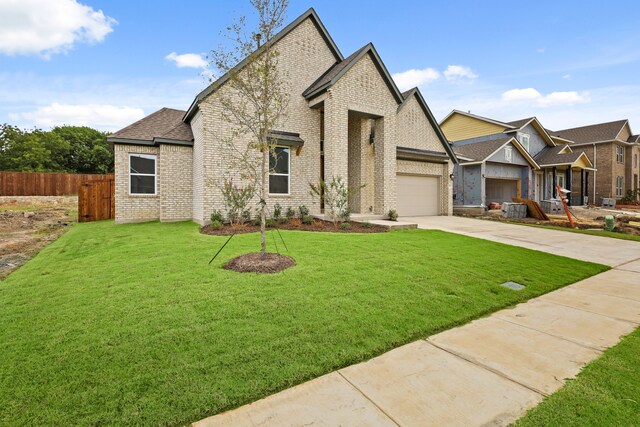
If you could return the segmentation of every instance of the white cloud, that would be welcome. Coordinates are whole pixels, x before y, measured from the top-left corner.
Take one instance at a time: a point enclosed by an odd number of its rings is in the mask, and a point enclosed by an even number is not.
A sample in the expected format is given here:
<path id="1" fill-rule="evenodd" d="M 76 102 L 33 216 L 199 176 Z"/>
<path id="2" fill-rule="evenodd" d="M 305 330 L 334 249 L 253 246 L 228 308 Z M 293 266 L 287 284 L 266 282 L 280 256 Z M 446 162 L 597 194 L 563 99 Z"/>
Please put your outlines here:
<path id="1" fill-rule="evenodd" d="M 91 44 L 103 41 L 112 30 L 117 21 L 107 16 L 101 11 L 79 3 L 75 0 L 1 0 L 0 5 L 0 53 L 8 55 L 24 55 L 37 54 L 47 58 L 54 54 L 69 51 L 77 43 L 86 43 Z"/>
<path id="2" fill-rule="evenodd" d="M 26 119 L 38 127 L 51 127 L 63 125 L 69 125 L 88 126 L 105 130 L 116 130 L 126 126 L 144 117 L 144 111 L 140 108 L 102 104 L 92 104 L 76 105 L 54 103 L 48 106 L 38 108 L 34 111 L 18 113 L 10 113 L 8 116 L 13 120 Z"/>
<path id="3" fill-rule="evenodd" d="M 200 54 L 190 53 L 182 54 L 178 55 L 176 52 L 172 52 L 164 58 L 168 60 L 173 61 L 178 68 L 207 68 L 208 62 Z"/>
<path id="4" fill-rule="evenodd" d="M 508 103 L 514 103 L 529 102 L 541 107 L 557 105 L 573 105 L 581 103 L 586 103 L 590 101 L 589 94 L 588 92 L 565 91 L 563 92 L 552 92 L 546 95 L 542 95 L 540 92 L 533 88 L 526 88 L 524 89 L 515 89 L 509 90 L 503 93 L 501 99 Z"/>
<path id="5" fill-rule="evenodd" d="M 571 78 L 571 74 L 566 74 L 561 77 L 566 80 L 572 79 Z"/>
<path id="6" fill-rule="evenodd" d="M 454 80 L 467 79 L 474 79 L 478 77 L 471 69 L 471 68 L 459 65 L 449 65 L 443 73 L 446 79 L 450 81 Z"/>
<path id="7" fill-rule="evenodd" d="M 435 68 L 426 68 L 422 69 L 412 69 L 402 72 L 393 74 L 393 79 L 401 90 L 407 90 L 412 88 L 430 83 L 440 78 L 440 74 Z"/>
<path id="8" fill-rule="evenodd" d="M 542 54 L 546 52 L 546 48 L 542 47 L 544 48 L 540 48 L 536 49 L 536 52 Z"/>

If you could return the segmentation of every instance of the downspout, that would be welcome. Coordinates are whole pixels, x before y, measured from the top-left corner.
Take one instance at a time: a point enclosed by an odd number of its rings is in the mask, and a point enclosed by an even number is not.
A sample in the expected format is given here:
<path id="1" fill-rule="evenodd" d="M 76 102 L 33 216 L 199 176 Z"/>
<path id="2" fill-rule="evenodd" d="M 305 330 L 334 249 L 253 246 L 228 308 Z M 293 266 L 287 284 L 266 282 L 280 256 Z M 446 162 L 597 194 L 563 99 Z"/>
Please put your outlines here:
<path id="1" fill-rule="evenodd" d="M 593 156 L 594 162 L 593 160 L 595 170 L 593 172 L 594 177 L 593 194 L 593 204 L 597 204 L 596 196 L 597 170 L 597 154 L 596 145 L 594 142 L 593 147 Z"/>

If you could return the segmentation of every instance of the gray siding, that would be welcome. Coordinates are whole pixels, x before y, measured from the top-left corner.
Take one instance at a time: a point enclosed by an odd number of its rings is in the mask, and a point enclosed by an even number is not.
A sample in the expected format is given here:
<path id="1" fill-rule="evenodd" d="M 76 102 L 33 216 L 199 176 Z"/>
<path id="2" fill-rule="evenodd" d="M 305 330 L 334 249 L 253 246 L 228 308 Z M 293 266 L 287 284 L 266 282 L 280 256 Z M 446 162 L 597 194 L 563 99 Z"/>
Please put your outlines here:
<path id="1" fill-rule="evenodd" d="M 512 161 L 508 163 L 517 165 L 521 165 L 528 166 L 529 164 L 525 158 L 512 144 L 508 144 L 507 147 L 510 147 L 512 152 Z M 487 159 L 487 162 L 507 163 L 505 160 L 505 149 L 503 148 L 496 153 L 492 156 Z"/>
<path id="2" fill-rule="evenodd" d="M 482 185 L 481 165 L 462 166 L 458 165 L 454 174 L 454 185 L 456 189 L 456 196 L 455 205 L 480 205 L 482 202 Z"/>
<path id="3" fill-rule="evenodd" d="M 542 137 L 533 126 L 529 124 L 519 132 L 531 135 L 529 141 L 530 145 L 529 152 L 533 157 L 539 153 L 543 149 L 547 146 L 547 144 Z M 513 136 L 517 136 L 514 133 Z"/>

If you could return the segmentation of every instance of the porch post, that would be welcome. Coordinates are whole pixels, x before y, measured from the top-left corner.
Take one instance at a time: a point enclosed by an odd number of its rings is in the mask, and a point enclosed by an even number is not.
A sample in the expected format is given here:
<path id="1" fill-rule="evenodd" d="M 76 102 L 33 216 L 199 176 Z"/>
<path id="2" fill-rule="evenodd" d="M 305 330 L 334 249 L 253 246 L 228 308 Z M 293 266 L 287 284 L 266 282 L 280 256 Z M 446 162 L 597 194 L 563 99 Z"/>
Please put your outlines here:
<path id="1" fill-rule="evenodd" d="M 556 198 L 557 196 L 557 187 L 556 189 L 557 183 L 557 170 L 555 166 L 552 169 L 552 198 Z"/>
<path id="2" fill-rule="evenodd" d="M 572 187 L 572 169 L 569 167 L 565 172 L 566 189 L 571 191 Z M 573 204 L 571 203 L 572 193 L 568 193 L 567 201 L 568 205 L 569 205 Z"/>
<path id="3" fill-rule="evenodd" d="M 588 198 L 589 190 L 589 171 L 586 171 L 585 174 L 585 189 L 584 193 Z M 595 204 L 595 199 L 594 202 Z"/>
<path id="4" fill-rule="evenodd" d="M 582 205 L 584 204 L 585 188 L 585 170 L 583 169 L 582 168 L 580 173 L 581 175 L 581 194 L 580 205 Z"/>

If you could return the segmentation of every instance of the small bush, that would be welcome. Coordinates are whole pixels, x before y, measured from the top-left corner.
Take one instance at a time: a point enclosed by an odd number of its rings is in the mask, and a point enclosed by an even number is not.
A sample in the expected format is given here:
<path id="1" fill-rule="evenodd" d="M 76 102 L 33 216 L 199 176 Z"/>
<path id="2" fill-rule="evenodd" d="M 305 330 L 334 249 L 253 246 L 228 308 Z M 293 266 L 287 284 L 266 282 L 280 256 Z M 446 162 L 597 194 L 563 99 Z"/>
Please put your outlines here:
<path id="1" fill-rule="evenodd" d="M 393 209 L 388 212 L 388 214 L 389 220 L 393 221 L 397 221 L 398 217 L 398 214 L 396 210 Z"/>
<path id="2" fill-rule="evenodd" d="M 280 204 L 279 203 L 275 203 L 273 210 L 273 219 L 277 220 L 276 221 L 280 219 L 282 214 L 282 208 Z"/>
<path id="3" fill-rule="evenodd" d="M 247 209 L 242 212 L 242 222 L 245 223 L 249 223 L 251 220 L 251 214 L 250 210 Z"/>
<path id="4" fill-rule="evenodd" d="M 212 223 L 217 221 L 218 222 L 222 224 L 224 222 L 224 218 L 223 214 L 219 211 L 218 210 L 214 210 L 211 215 L 210 220 L 211 218 Z"/>
<path id="5" fill-rule="evenodd" d="M 276 223 L 276 221 L 272 218 L 268 218 L 266 221 L 266 227 L 270 227 L 271 228 L 275 227 Z"/>
<path id="6" fill-rule="evenodd" d="M 277 219 L 277 222 L 280 224 L 285 224 L 289 221 L 288 218 L 284 217 L 281 217 Z"/>
<path id="7" fill-rule="evenodd" d="M 371 222 L 366 221 L 362 223 L 362 227 L 367 228 L 371 228 L 373 224 L 369 223 Z"/>
<path id="8" fill-rule="evenodd" d="M 351 224 L 348 222 L 342 222 L 340 225 L 340 229 L 347 230 L 351 228 Z"/>
<path id="9" fill-rule="evenodd" d="M 288 207 L 286 211 L 286 218 L 289 220 L 293 219 L 295 216 L 295 211 L 292 207 Z"/>
<path id="10" fill-rule="evenodd" d="M 261 224 L 261 219 L 258 217 L 256 217 L 253 221 L 253 225 L 258 226 L 262 225 Z"/>
<path id="11" fill-rule="evenodd" d="M 309 210 L 305 205 L 301 205 L 298 209 L 300 214 L 300 218 L 303 219 L 307 216 L 309 215 Z"/>
<path id="12" fill-rule="evenodd" d="M 222 221 L 218 220 L 212 220 L 211 225 L 210 223 L 211 228 L 216 229 L 216 230 L 221 228 L 223 225 Z"/>
<path id="13" fill-rule="evenodd" d="M 302 222 L 307 225 L 309 225 L 313 224 L 313 222 L 314 218 L 310 215 L 306 215 L 302 218 Z"/>

